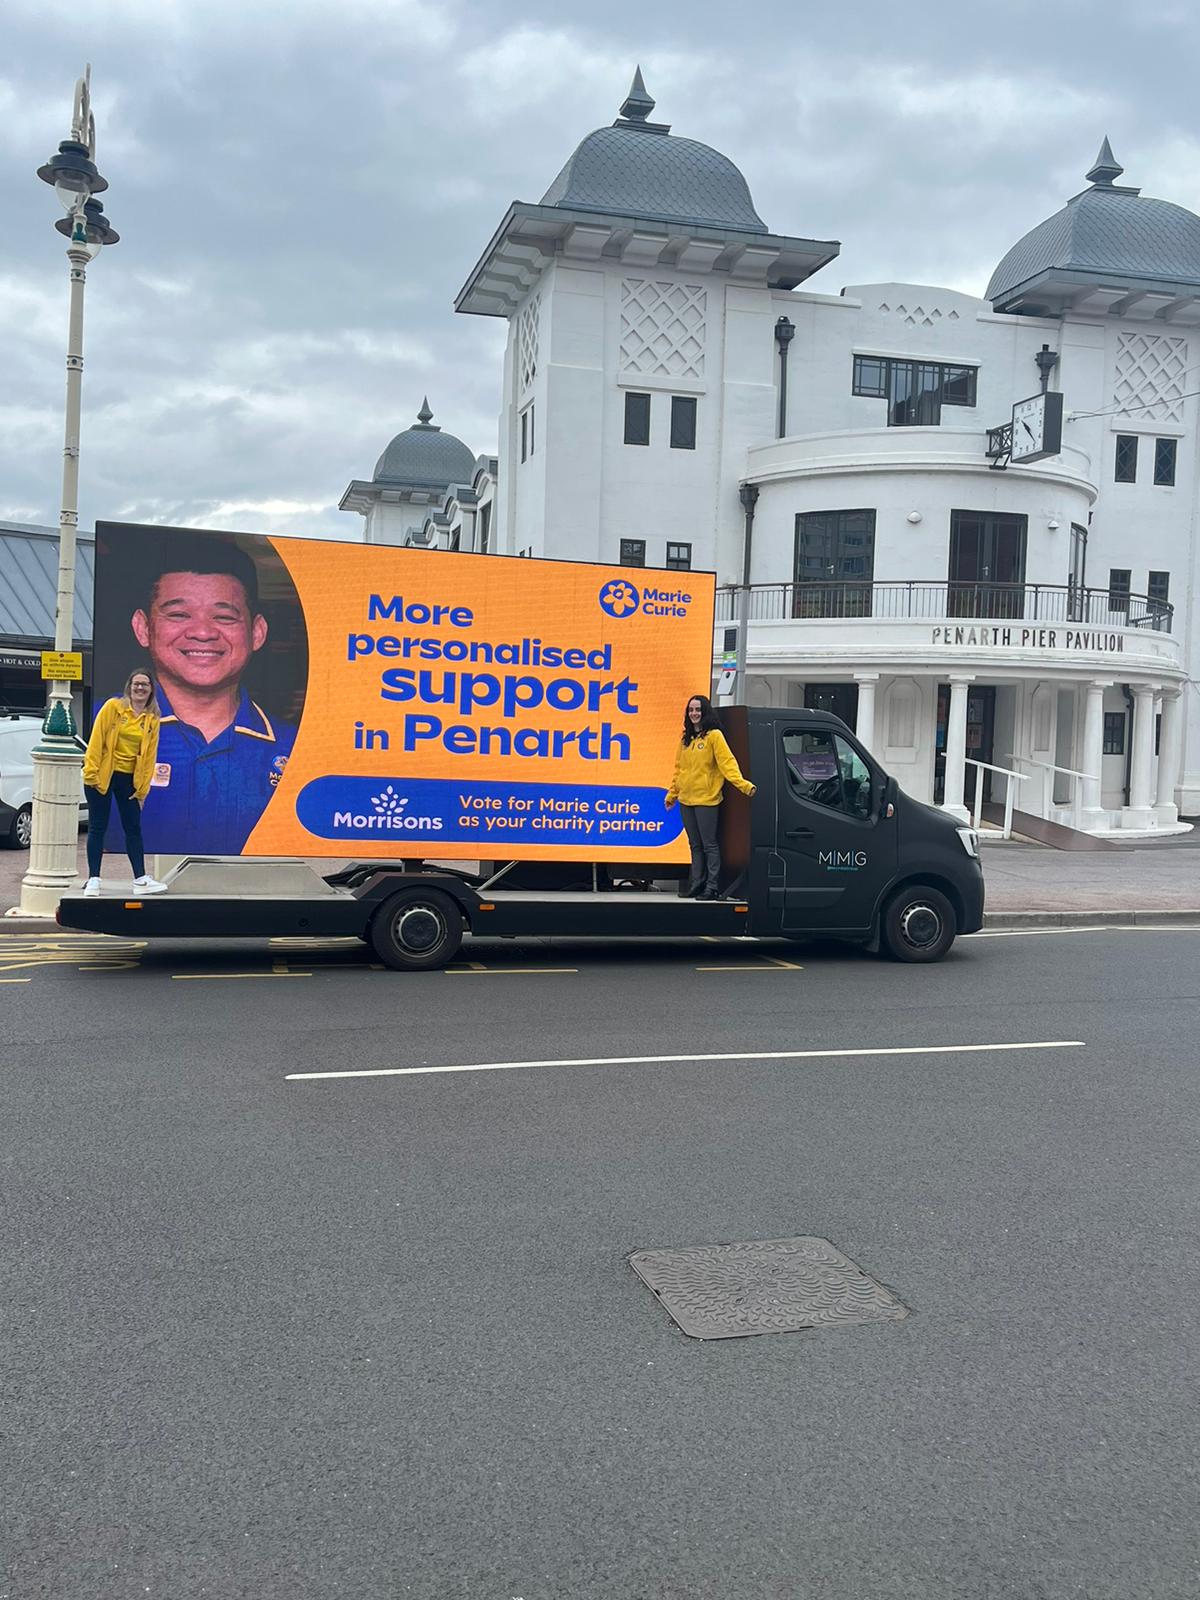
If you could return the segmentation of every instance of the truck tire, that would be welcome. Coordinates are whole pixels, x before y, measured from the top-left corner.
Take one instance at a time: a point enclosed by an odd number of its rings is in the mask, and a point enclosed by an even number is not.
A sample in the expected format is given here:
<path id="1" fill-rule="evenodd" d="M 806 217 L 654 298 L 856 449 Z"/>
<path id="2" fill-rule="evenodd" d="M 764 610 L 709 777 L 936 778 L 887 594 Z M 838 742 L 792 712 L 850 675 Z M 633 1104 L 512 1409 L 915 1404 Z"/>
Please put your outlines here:
<path id="1" fill-rule="evenodd" d="M 463 941 L 463 924 L 460 909 L 449 896 L 439 891 L 414 888 L 397 893 L 382 904 L 373 917 L 369 929 L 369 941 L 378 958 L 394 970 L 432 970 L 443 966 L 455 956 Z"/>
<path id="2" fill-rule="evenodd" d="M 10 847 L 17 850 L 27 850 L 31 847 L 32 829 L 32 807 L 27 805 L 20 808 L 14 816 L 8 833 L 7 842 Z"/>
<path id="3" fill-rule="evenodd" d="M 889 901 L 882 915 L 881 942 L 886 953 L 894 960 L 907 963 L 929 963 L 941 960 L 953 944 L 957 930 L 957 920 L 953 907 L 942 892 L 928 885 L 912 884 L 901 888 Z"/>

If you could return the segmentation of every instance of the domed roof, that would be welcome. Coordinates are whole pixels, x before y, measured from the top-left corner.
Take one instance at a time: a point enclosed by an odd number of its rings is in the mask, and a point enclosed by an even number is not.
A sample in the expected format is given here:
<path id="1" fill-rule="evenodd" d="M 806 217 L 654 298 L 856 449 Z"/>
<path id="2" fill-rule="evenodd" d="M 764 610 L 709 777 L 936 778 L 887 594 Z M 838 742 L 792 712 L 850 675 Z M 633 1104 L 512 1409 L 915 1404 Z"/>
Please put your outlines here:
<path id="1" fill-rule="evenodd" d="M 646 92 L 639 68 L 616 123 L 586 135 L 544 195 L 541 204 L 567 209 L 733 229 L 763 234 L 769 231 L 756 212 L 745 178 L 730 160 L 712 148 L 692 140 L 669 136 L 669 126 L 646 121 L 656 102 Z"/>
<path id="2" fill-rule="evenodd" d="M 1068 272 L 1082 279 L 1103 277 L 1106 283 L 1151 281 L 1169 284 L 1200 284 L 1200 217 L 1177 205 L 1140 195 L 1139 189 L 1114 184 L 1124 170 L 1115 160 L 1106 138 L 1095 165 L 1086 175 L 1093 185 L 1072 198 L 1062 209 L 1029 232 L 1005 255 L 989 281 L 985 297 L 994 303 L 1006 301 L 1016 289 L 1048 274 Z"/>
<path id="3" fill-rule="evenodd" d="M 376 463 L 373 482 L 425 488 L 446 488 L 453 484 L 469 484 L 475 472 L 475 456 L 465 443 L 432 423 L 432 413 L 425 398 L 417 422 L 392 440 Z"/>

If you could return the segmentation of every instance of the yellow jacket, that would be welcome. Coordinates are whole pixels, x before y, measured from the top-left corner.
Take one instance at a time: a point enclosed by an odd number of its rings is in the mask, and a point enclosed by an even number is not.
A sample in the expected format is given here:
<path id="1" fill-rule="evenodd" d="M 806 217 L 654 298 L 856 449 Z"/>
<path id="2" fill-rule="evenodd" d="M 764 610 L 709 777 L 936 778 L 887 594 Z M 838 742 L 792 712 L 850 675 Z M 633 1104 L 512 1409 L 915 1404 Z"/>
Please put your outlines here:
<path id="1" fill-rule="evenodd" d="M 723 734 L 719 729 L 710 729 L 686 744 L 681 740 L 677 753 L 674 775 L 666 796 L 668 805 L 677 800 L 682 804 L 692 806 L 714 806 L 720 803 L 725 781 L 730 782 L 747 796 L 755 793 L 755 786 L 744 778 Z"/>
<path id="2" fill-rule="evenodd" d="M 128 706 L 122 697 L 115 697 L 107 700 L 95 718 L 83 765 L 83 779 L 85 784 L 101 793 L 107 793 L 112 777 L 117 736 Z M 133 776 L 134 792 L 138 801 L 144 801 L 151 785 L 156 763 L 160 724 L 157 715 L 147 714 L 147 729 L 136 761 Z"/>

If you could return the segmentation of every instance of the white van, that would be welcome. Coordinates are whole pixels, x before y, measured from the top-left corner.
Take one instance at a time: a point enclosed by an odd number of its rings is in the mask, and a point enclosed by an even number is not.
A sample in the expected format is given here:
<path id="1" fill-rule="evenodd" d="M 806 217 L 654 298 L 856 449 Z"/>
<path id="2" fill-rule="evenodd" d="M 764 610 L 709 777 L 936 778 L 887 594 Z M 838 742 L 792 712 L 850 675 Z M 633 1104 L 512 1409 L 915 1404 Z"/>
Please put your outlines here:
<path id="1" fill-rule="evenodd" d="M 32 752 L 42 733 L 42 720 L 34 716 L 12 714 L 0 716 L 0 844 L 24 851 L 30 847 L 32 831 L 32 785 L 33 771 Z M 80 778 L 80 824 L 86 821 L 86 807 Z"/>

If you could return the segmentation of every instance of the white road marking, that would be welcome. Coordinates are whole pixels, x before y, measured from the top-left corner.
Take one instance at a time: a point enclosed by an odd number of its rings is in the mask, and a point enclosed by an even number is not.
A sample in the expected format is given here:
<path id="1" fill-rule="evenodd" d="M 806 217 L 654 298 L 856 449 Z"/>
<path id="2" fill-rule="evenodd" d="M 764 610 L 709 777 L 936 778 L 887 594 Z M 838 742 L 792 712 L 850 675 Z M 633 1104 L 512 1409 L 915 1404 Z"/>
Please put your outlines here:
<path id="1" fill-rule="evenodd" d="M 313 976 L 312 972 L 272 971 L 270 972 L 242 973 L 190 973 L 172 974 L 172 981 L 208 981 L 238 979 L 282 978 L 305 978 Z"/>
<path id="2" fill-rule="evenodd" d="M 1138 933 L 1147 934 L 1200 932 L 1200 925 L 1162 924 L 1114 925 L 1065 926 L 983 930 L 961 937 L 968 939 L 1024 937 L 1051 935 L 1114 934 Z"/>
<path id="3" fill-rule="evenodd" d="M 872 1047 L 837 1049 L 755 1052 L 692 1053 L 604 1058 L 574 1058 L 332 1071 L 287 1074 L 287 1081 L 500 1071 L 533 1068 L 740 1061 L 760 1061 L 927 1055 L 1042 1050 L 1083 1047 L 1085 1042 L 1072 1039 L 1024 1042 L 901 1047 Z"/>

